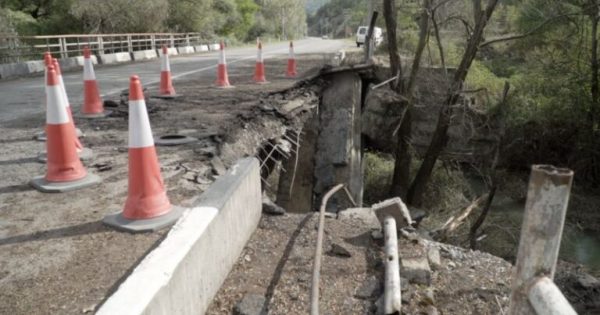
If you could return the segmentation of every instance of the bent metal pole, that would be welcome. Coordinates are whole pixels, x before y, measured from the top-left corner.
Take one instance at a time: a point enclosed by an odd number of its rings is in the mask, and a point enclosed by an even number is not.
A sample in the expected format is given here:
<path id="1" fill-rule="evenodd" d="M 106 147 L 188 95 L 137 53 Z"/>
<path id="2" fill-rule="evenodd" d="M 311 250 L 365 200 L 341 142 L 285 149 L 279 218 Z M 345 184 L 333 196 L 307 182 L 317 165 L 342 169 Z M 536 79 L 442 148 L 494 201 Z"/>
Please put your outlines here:
<path id="1" fill-rule="evenodd" d="M 328 191 L 323 198 L 322 203 L 320 208 L 319 217 L 317 237 L 317 242 L 313 267 L 312 281 L 311 286 L 311 297 L 310 301 L 311 305 L 310 315 L 319 315 L 319 282 L 322 252 L 322 248 L 324 229 L 325 209 L 328 201 L 331 196 L 344 187 L 344 184 L 338 184 Z"/>

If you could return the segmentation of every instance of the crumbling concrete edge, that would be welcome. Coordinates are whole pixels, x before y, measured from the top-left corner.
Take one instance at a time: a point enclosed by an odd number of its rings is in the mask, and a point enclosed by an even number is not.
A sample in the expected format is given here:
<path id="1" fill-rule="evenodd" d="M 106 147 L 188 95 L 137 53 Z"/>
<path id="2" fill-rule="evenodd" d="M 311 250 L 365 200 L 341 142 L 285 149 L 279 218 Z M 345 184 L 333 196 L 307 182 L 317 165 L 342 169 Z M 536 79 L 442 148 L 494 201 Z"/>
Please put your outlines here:
<path id="1" fill-rule="evenodd" d="M 109 297 L 96 313 L 101 315 L 174 314 L 204 314 L 209 305 L 238 258 L 245 245 L 257 227 L 261 214 L 261 186 L 258 160 L 254 158 L 246 158 L 239 161 L 224 175 L 217 179 L 194 203 L 194 208 L 187 210 L 159 246 L 146 256 L 121 285 L 113 295 Z"/>

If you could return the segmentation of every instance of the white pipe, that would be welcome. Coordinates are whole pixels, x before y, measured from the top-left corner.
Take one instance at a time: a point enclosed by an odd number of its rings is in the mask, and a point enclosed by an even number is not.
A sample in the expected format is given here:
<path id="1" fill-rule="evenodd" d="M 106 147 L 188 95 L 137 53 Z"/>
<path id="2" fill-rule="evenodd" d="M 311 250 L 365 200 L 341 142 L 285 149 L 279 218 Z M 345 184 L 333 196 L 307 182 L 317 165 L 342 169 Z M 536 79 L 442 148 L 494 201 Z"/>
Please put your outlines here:
<path id="1" fill-rule="evenodd" d="M 388 215 L 384 220 L 385 252 L 385 275 L 384 298 L 384 314 L 395 314 L 396 312 L 400 313 L 401 305 L 401 290 L 399 266 L 398 248 L 397 237 L 396 222 L 394 218 Z"/>
<path id="2" fill-rule="evenodd" d="M 555 285 L 553 281 L 546 277 L 542 277 L 534 280 L 535 282 L 531 287 L 528 293 L 529 301 L 538 315 L 577 315 L 576 311 L 575 311 L 563 295 L 559 288 Z"/>

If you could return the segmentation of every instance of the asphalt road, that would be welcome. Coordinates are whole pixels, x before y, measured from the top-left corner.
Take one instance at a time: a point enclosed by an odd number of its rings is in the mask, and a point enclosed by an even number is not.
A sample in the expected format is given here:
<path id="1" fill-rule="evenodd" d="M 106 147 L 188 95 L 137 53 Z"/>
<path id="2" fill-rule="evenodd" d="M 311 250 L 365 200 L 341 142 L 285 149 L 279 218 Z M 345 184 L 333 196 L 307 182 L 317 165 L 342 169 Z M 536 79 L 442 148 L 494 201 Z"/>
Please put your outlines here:
<path id="1" fill-rule="evenodd" d="M 38 76 L 5 81 L 0 81 L 0 124 L 25 116 L 36 115 L 43 115 L 45 108 L 44 81 L 43 76 Z M 160 75 L 160 58 L 150 61 L 103 67 L 97 66 L 95 71 L 102 96 L 110 96 L 128 88 L 129 76 L 135 74 L 139 75 L 143 84 L 151 87 L 158 84 Z M 174 56 L 170 57 L 171 70 L 175 86 L 177 80 L 207 76 L 215 77 L 218 58 L 218 51 L 198 54 Z M 325 40 L 317 38 L 309 38 L 294 42 L 295 54 L 331 53 L 343 48 L 350 47 L 351 43 L 340 40 Z M 62 73 L 70 103 L 74 112 L 78 112 L 83 100 L 83 86 L 82 71 Z M 241 47 L 226 50 L 228 68 L 234 68 L 240 61 L 256 59 L 256 47 Z M 288 42 L 263 44 L 263 55 L 267 64 L 270 57 L 285 57 L 288 53 Z"/>

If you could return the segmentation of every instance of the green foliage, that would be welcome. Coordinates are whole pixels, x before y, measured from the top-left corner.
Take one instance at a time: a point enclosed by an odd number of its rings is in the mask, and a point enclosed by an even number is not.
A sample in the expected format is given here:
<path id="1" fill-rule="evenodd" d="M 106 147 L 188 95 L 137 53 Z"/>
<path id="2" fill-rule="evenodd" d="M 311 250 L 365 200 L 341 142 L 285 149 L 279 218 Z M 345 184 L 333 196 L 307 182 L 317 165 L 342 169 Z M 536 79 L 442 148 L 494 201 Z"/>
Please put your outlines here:
<path id="1" fill-rule="evenodd" d="M 383 154 L 374 152 L 366 152 L 363 156 L 365 168 L 364 173 L 364 202 L 369 205 L 384 200 L 388 197 L 388 193 L 391 183 L 393 174 L 394 164 L 393 156 Z"/>
<path id="2" fill-rule="evenodd" d="M 367 0 L 333 0 L 318 9 L 319 10 L 308 18 L 308 24 L 310 25 L 309 34 L 315 36 L 327 35 L 334 38 L 347 37 L 355 34 L 358 26 L 367 25 L 368 18 L 367 15 Z M 379 23 L 383 23 L 383 19 L 379 19 Z"/>
<path id="3" fill-rule="evenodd" d="M 485 95 L 486 101 L 481 103 L 491 105 L 495 105 L 500 101 L 502 94 L 505 80 L 496 76 L 492 71 L 479 61 L 475 60 L 472 65 L 466 79 L 465 86 L 466 89 L 471 90 L 485 89 L 484 93 L 478 93 L 478 95 Z M 479 108 L 483 110 L 485 108 Z"/>
<path id="4" fill-rule="evenodd" d="M 431 211 L 455 210 L 461 207 L 467 200 L 465 194 L 470 195 L 470 188 L 464 174 L 460 170 L 443 166 L 442 162 L 438 162 L 432 179 L 428 184 L 425 195 L 423 207 Z M 392 180 L 394 165 L 394 159 L 391 155 L 374 152 L 367 152 L 363 155 L 365 168 L 364 175 L 364 202 L 368 205 L 382 201 L 389 198 L 389 189 Z M 411 165 L 411 173 L 417 173 L 420 161 L 414 161 Z"/>
<path id="5" fill-rule="evenodd" d="M 22 35 L 32 35 L 82 33 L 187 32 L 197 32 L 203 34 L 206 38 L 225 37 L 231 40 L 251 41 L 260 36 L 273 37 L 285 39 L 303 37 L 306 33 L 306 25 L 305 0 L 125 0 L 44 0 L 0 0 L 0 28 L 10 30 Z"/>
<path id="6" fill-rule="evenodd" d="M 26 13 L 9 9 L 0 8 L 0 33 L 6 33 L 13 34 L 11 33 L 26 34 L 36 34 L 38 30 L 39 26 L 35 19 Z"/>

